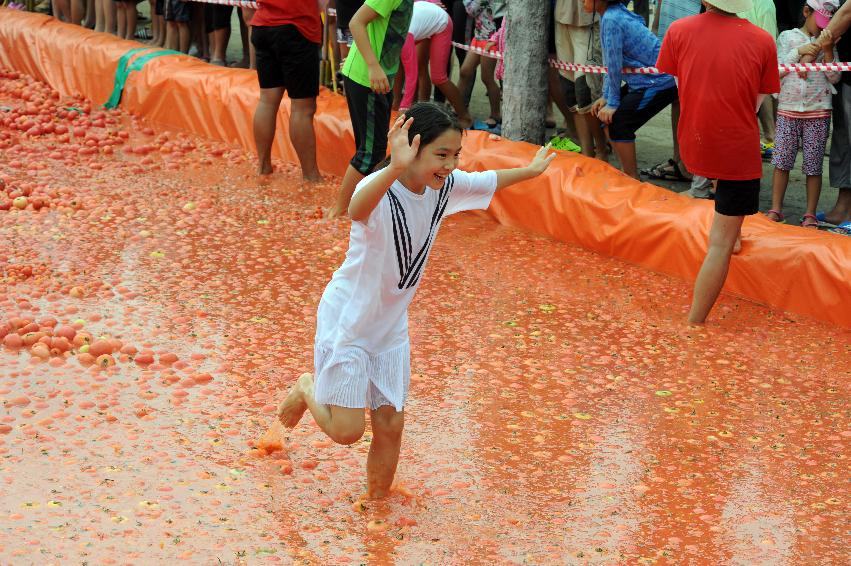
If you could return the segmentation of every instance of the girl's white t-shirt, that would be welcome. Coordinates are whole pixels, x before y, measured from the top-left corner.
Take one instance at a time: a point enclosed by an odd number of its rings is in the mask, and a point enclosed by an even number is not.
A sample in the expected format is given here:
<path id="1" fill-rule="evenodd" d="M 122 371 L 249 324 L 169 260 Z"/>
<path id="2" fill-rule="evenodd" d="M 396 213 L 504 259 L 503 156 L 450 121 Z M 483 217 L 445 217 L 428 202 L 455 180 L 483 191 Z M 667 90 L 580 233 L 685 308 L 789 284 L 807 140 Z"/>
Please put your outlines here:
<path id="1" fill-rule="evenodd" d="M 337 350 L 348 347 L 359 348 L 374 356 L 408 343 L 407 307 L 413 299 L 442 221 L 445 217 L 462 211 L 488 208 L 496 189 L 497 176 L 495 171 L 469 173 L 456 169 L 446 180 L 441 190 L 426 188 L 423 194 L 413 193 L 396 180 L 365 222 L 352 222 L 349 248 L 343 264 L 334 274 L 321 299 L 317 324 L 316 345 Z M 356 195 L 378 172 L 364 178 L 355 189 Z"/>
<path id="2" fill-rule="evenodd" d="M 449 19 L 449 14 L 439 6 L 428 1 L 416 1 L 414 5 L 412 18 L 409 27 L 408 33 L 414 36 L 414 40 L 418 42 L 430 38 L 435 35 L 444 31 L 448 25 Z"/>

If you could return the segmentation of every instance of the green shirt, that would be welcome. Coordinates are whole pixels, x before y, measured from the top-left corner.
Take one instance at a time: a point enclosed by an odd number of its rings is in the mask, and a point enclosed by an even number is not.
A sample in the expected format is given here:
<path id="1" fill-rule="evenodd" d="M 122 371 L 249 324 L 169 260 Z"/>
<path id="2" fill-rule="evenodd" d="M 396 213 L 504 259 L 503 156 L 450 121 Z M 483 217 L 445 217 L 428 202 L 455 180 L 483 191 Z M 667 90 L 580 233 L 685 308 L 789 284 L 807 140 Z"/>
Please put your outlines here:
<path id="1" fill-rule="evenodd" d="M 371 47 L 376 56 L 392 87 L 394 78 L 399 66 L 402 48 L 406 39 L 413 11 L 413 0 L 367 0 L 364 4 L 374 10 L 379 15 L 367 25 L 366 29 L 370 45 L 363 48 Z M 352 80 L 366 87 L 370 86 L 368 67 L 366 62 L 359 50 L 361 46 L 354 44 L 345 61 L 342 72 L 346 76 Z"/>

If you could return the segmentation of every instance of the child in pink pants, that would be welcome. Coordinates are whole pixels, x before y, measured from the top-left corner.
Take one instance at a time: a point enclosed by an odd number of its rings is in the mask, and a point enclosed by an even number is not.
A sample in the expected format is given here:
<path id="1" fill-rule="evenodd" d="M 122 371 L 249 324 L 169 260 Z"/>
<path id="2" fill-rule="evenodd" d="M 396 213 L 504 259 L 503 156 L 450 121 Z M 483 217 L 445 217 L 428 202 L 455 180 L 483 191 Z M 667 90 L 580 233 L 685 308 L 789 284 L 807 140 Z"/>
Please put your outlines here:
<path id="1" fill-rule="evenodd" d="M 429 1 L 416 1 L 414 5 L 413 14 L 406 42 L 401 53 L 401 61 L 405 76 L 404 95 L 399 109 L 404 111 L 416 101 L 419 67 L 417 44 L 424 41 L 429 41 L 428 57 L 431 82 L 438 88 L 453 107 L 463 127 L 469 127 L 472 120 L 457 87 L 448 77 L 448 67 L 452 46 L 453 24 L 448 14 L 438 5 Z"/>

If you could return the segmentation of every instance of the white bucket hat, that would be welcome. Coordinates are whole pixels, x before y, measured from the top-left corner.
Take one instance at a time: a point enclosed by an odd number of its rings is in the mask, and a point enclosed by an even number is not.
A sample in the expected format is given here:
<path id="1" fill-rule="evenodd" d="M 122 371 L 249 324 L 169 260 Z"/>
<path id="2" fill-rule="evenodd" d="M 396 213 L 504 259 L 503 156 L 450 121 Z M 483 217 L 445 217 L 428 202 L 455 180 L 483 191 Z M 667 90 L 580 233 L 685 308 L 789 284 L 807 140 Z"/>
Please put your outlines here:
<path id="1" fill-rule="evenodd" d="M 723 11 L 736 14 L 748 11 L 753 8 L 752 0 L 706 0 L 707 3 Z"/>

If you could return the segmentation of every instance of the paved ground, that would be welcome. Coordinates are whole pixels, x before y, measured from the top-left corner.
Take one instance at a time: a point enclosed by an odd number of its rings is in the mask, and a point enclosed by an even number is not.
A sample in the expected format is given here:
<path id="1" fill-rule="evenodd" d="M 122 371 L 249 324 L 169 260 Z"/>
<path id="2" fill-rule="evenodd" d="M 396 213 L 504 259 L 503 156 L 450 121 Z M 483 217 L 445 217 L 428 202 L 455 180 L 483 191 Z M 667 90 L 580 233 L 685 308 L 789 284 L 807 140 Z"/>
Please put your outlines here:
<path id="1" fill-rule="evenodd" d="M 670 158 L 672 154 L 672 144 L 670 122 L 670 111 L 666 110 L 649 122 L 638 134 L 638 151 L 639 169 L 645 169 Z M 798 162 L 798 169 L 791 173 L 784 210 L 789 224 L 798 224 L 805 209 L 806 202 L 804 184 L 805 180 L 800 171 L 800 156 Z M 487 101 L 482 83 L 478 81 L 474 90 L 471 108 L 475 117 L 484 118 L 488 115 Z M 773 167 L 768 163 L 764 163 L 763 170 L 761 198 L 761 210 L 769 210 L 771 203 L 771 186 Z M 228 61 L 239 61 L 242 57 L 242 48 L 237 17 L 234 11 L 233 22 L 233 31 L 228 50 Z M 829 209 L 836 200 L 837 190 L 828 186 L 827 175 L 827 159 L 825 159 L 825 180 L 820 201 L 819 211 Z M 677 182 L 652 181 L 676 192 L 688 191 L 689 183 Z M 140 3 L 140 11 L 147 15 L 148 11 L 148 3 Z M 612 158 L 613 165 L 617 165 L 616 158 Z M 457 79 L 457 67 L 453 73 Z"/>

